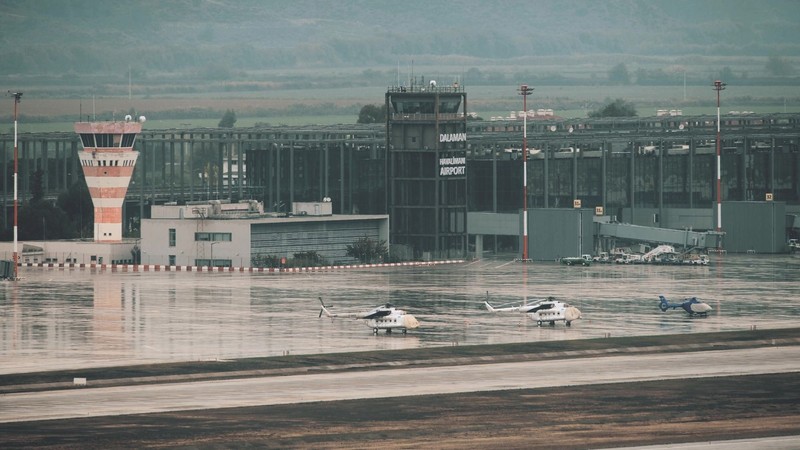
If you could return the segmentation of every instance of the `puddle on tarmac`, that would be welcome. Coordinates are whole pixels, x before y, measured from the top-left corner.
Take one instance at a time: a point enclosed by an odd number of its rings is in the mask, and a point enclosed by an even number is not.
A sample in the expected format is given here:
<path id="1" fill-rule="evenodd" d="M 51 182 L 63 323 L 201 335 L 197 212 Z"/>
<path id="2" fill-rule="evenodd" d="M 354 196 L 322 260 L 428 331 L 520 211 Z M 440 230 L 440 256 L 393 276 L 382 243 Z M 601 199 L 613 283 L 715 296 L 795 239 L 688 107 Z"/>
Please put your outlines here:
<path id="1" fill-rule="evenodd" d="M 21 271 L 22 281 L 0 283 L 0 373 L 183 360 L 201 360 L 365 350 L 518 342 L 639 335 L 676 334 L 766 328 L 796 327 L 800 311 L 800 255 L 712 255 L 711 266 L 594 265 L 589 267 L 567 267 L 552 263 L 521 263 L 502 258 L 448 265 L 286 274 L 166 272 L 127 272 L 26 268 Z M 320 296 L 338 312 L 355 312 L 388 302 L 417 316 L 422 326 L 406 334 L 376 335 L 358 320 L 318 318 Z M 540 327 L 519 313 L 489 314 L 482 306 L 487 294 L 495 306 L 532 302 L 551 295 L 579 307 L 584 317 L 570 326 Z M 691 318 L 681 311 L 662 312 L 657 308 L 659 293 L 674 301 L 694 295 L 714 308 L 707 318 Z"/>

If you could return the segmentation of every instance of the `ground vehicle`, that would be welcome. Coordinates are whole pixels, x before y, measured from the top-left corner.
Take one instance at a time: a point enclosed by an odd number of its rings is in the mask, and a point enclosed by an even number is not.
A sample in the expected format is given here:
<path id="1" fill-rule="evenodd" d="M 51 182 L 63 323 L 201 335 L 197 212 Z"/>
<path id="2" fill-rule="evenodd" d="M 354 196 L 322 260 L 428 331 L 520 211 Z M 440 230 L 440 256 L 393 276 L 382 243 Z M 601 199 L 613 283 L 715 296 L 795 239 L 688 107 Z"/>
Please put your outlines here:
<path id="1" fill-rule="evenodd" d="M 559 259 L 559 262 L 568 266 L 579 265 L 583 266 L 587 266 L 591 265 L 592 261 L 591 255 L 586 254 L 579 257 L 563 257 Z"/>

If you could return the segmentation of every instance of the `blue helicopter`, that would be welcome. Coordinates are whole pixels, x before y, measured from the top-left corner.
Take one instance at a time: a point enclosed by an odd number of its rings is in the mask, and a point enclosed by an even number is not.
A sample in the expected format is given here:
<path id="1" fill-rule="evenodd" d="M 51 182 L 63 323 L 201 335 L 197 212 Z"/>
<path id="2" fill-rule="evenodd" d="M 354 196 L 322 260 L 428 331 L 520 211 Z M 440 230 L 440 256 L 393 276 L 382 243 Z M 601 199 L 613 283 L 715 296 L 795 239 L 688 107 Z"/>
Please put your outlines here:
<path id="1" fill-rule="evenodd" d="M 670 309 L 676 309 L 681 308 L 689 314 L 693 316 L 706 316 L 708 312 L 713 308 L 706 303 L 699 301 L 696 297 L 686 298 L 682 303 L 670 303 L 663 295 L 659 295 L 660 301 L 659 307 L 664 312 Z"/>

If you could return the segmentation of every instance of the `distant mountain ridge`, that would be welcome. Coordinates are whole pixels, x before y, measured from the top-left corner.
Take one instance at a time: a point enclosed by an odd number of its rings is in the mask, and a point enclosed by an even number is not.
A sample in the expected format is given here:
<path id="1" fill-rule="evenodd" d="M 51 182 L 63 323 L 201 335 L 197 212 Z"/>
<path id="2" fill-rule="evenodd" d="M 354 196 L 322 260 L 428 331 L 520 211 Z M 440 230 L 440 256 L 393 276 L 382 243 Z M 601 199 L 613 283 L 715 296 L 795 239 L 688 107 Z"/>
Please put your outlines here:
<path id="1" fill-rule="evenodd" d="M 800 57 L 800 2 L 793 0 L 671 0 L 610 0 L 464 1 L 306 0 L 289 1 L 227 0 L 199 0 L 98 2 L 93 0 L 5 0 L 0 5 L 0 74 L 65 74 L 124 73 L 129 69 L 142 72 L 190 73 L 224 77 L 228 72 L 275 69 L 389 66 L 413 58 L 456 58 L 468 67 L 470 63 L 562 55 L 709 56 L 720 55 Z"/>

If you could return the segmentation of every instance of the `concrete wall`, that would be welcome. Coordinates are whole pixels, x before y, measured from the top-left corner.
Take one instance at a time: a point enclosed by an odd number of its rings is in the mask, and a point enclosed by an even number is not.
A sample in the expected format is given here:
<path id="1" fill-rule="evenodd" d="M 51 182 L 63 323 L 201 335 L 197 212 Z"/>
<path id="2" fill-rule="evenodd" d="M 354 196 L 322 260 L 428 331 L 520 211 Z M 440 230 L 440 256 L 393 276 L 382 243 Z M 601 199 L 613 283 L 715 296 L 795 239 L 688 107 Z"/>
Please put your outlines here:
<path id="1" fill-rule="evenodd" d="M 561 257 L 578 256 L 585 254 L 592 254 L 594 247 L 594 229 L 593 220 L 594 210 L 588 209 L 576 209 L 536 208 L 529 210 L 529 257 L 534 260 L 541 261 L 552 261 Z"/>
<path id="2" fill-rule="evenodd" d="M 141 263 L 146 264 L 169 264 L 169 255 L 175 255 L 175 265 L 184 266 L 194 266 L 197 259 L 230 259 L 233 266 L 250 266 L 250 221 L 245 219 L 240 220 L 232 219 L 203 219 L 186 218 L 182 219 L 143 219 L 141 227 Z M 195 241 L 196 232 L 219 233 L 231 233 L 231 241 Z M 169 229 L 175 229 L 175 245 L 170 247 L 169 238 Z"/>
<path id="3" fill-rule="evenodd" d="M 467 232 L 471 235 L 503 235 L 516 236 L 520 235 L 521 226 L 520 223 L 521 218 L 520 214 L 508 214 L 480 212 L 469 212 L 467 215 Z"/>
<path id="4" fill-rule="evenodd" d="M 41 241 L 18 241 L 19 263 L 85 264 L 97 264 L 128 263 L 132 258 L 131 249 L 136 245 L 137 241 L 133 239 L 126 239 L 121 242 L 99 242 L 75 240 Z M 11 242 L 0 242 L 0 259 L 13 260 L 13 241 Z"/>
<path id="5" fill-rule="evenodd" d="M 734 253 L 754 252 L 759 253 L 782 253 L 788 251 L 786 236 L 786 207 L 784 202 L 732 202 L 723 202 L 722 215 L 722 229 L 726 234 L 724 238 L 724 247 L 726 251 Z"/>

